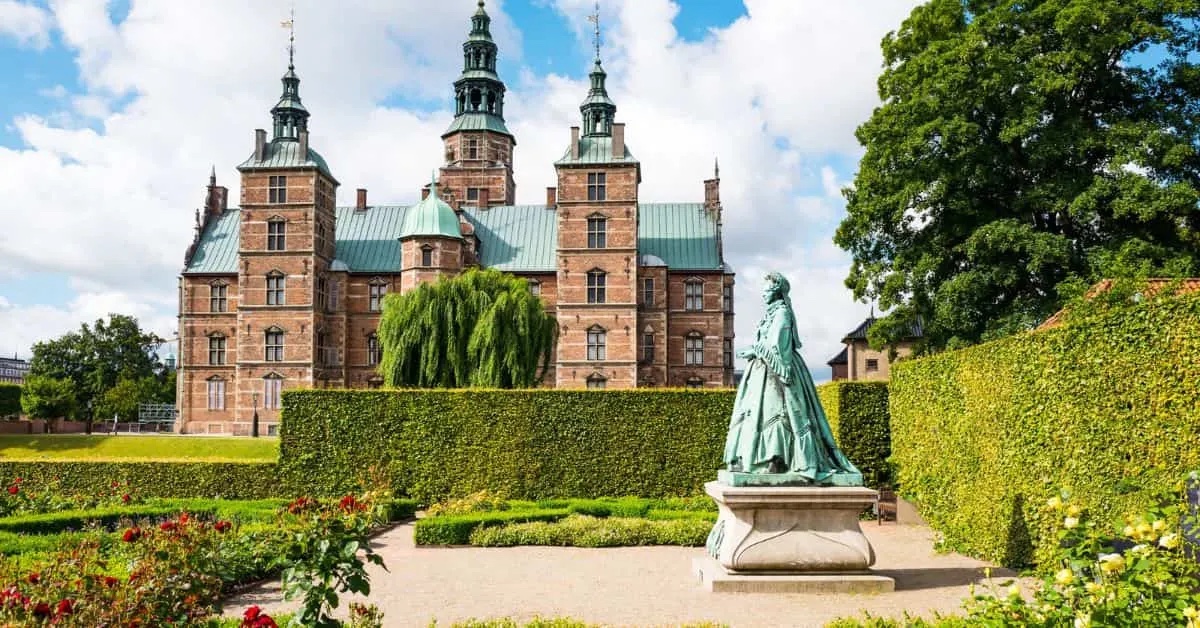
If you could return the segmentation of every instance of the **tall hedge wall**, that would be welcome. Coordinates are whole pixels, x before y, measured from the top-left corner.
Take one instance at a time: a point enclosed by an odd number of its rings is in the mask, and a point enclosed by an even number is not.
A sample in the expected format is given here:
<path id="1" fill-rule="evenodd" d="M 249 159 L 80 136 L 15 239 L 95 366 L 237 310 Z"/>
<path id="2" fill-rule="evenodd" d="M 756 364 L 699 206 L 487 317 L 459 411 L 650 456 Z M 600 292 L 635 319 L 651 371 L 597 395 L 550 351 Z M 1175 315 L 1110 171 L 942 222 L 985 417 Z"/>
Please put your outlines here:
<path id="1" fill-rule="evenodd" d="M 890 403 L 893 447 L 903 494 L 917 502 L 924 518 L 943 534 L 948 546 L 978 557 L 1020 566 L 1043 557 L 1055 540 L 1038 507 L 1061 487 L 1070 489 L 1078 502 L 1106 519 L 1142 508 L 1156 490 L 1170 486 L 1186 472 L 1200 467 L 1200 294 L 1166 300 L 1152 300 L 1124 310 L 1098 313 L 1061 328 L 1027 333 L 963 350 L 897 364 L 892 374 Z"/>
<path id="2" fill-rule="evenodd" d="M 833 432 L 842 451 L 864 473 L 864 485 L 874 488 L 893 485 L 894 480 L 889 461 L 891 450 L 890 418 L 888 406 L 888 386 L 886 382 L 841 381 L 827 383 L 818 387 L 818 393 Z"/>
<path id="3" fill-rule="evenodd" d="M 22 412 L 20 398 L 22 389 L 20 385 L 9 383 L 0 383 L 0 418 L 18 415 Z"/>
<path id="4" fill-rule="evenodd" d="M 360 391 L 303 390 L 285 392 L 280 445 L 280 468 L 283 481 L 317 494 L 338 494 L 368 479 L 372 473 L 385 473 L 394 488 L 424 501 L 462 495 L 485 488 L 500 491 L 513 498 L 589 497 L 631 495 L 650 497 L 692 494 L 716 476 L 733 403 L 733 391 L 688 391 L 436 390 Z"/>
<path id="5" fill-rule="evenodd" d="M 18 477 L 38 483 L 57 481 L 67 492 L 96 493 L 109 490 L 113 481 L 126 483 L 142 497 L 176 497 L 246 499 L 293 496 L 278 482 L 275 463 L 152 462 L 34 461 L 0 462 L 0 482 L 8 482 Z"/>

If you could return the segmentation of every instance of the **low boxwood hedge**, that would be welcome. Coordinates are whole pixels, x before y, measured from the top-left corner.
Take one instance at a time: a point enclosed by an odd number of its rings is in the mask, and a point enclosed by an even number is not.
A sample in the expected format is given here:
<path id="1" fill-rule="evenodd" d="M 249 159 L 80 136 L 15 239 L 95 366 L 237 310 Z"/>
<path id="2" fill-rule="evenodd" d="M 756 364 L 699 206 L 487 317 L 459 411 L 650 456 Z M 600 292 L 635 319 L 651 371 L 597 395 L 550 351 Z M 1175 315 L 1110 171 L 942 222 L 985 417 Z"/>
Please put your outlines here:
<path id="1" fill-rule="evenodd" d="M 7 532 L 31 534 L 51 534 L 72 530 L 81 530 L 90 525 L 98 524 L 105 527 L 110 527 L 124 520 L 152 519 L 169 517 L 181 512 L 177 506 L 146 504 L 145 505 L 121 506 L 83 510 L 75 510 L 23 515 L 0 518 L 0 532 Z M 213 514 L 197 509 L 191 509 L 194 514 Z"/>
<path id="2" fill-rule="evenodd" d="M 442 516 L 419 519 L 414 526 L 414 540 L 417 545 L 465 545 L 469 543 L 471 534 L 475 529 L 509 524 L 539 521 L 556 521 L 571 514 L 568 508 L 542 510 L 518 510 L 492 511 L 459 515 Z"/>
<path id="3" fill-rule="evenodd" d="M 112 482 L 126 483 L 139 497 L 190 497 L 236 499 L 258 499 L 276 497 L 295 497 L 277 480 L 275 463 L 153 462 L 32 461 L 0 461 L 0 482 L 19 477 L 37 483 L 56 484 L 66 493 L 95 494 L 110 490 Z"/>

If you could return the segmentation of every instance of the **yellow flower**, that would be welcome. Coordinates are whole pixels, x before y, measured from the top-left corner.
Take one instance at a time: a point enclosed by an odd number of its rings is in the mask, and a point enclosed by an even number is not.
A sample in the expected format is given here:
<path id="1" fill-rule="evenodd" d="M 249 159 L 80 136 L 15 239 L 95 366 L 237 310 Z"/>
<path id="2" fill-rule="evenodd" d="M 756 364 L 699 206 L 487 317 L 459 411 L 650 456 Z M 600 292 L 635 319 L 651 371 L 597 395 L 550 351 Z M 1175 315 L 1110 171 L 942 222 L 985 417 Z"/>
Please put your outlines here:
<path id="1" fill-rule="evenodd" d="M 1065 568 L 1058 571 L 1055 575 L 1055 580 L 1057 584 L 1064 586 L 1069 585 L 1074 579 L 1074 574 L 1071 569 Z"/>
<path id="2" fill-rule="evenodd" d="M 1092 625 L 1090 615 L 1080 615 L 1075 618 L 1074 623 L 1074 628 L 1088 628 Z"/>
<path id="3" fill-rule="evenodd" d="M 1122 554 L 1104 554 L 1099 557 L 1100 568 L 1106 573 L 1115 573 L 1124 569 L 1125 565 L 1125 560 Z"/>
<path id="4" fill-rule="evenodd" d="M 1142 522 L 1137 525 L 1136 527 L 1137 537 L 1147 537 L 1151 535 L 1153 529 L 1148 523 Z"/>
<path id="5" fill-rule="evenodd" d="M 1180 542 L 1179 535 L 1175 533 L 1169 533 L 1162 536 L 1159 540 L 1159 545 L 1164 548 L 1169 549 L 1174 549 L 1178 547 Z"/>
<path id="6" fill-rule="evenodd" d="M 1095 581 L 1090 581 L 1084 584 L 1085 590 L 1089 593 L 1097 593 L 1102 590 L 1103 586 Z"/>
<path id="7" fill-rule="evenodd" d="M 1156 532 L 1162 532 L 1166 527 L 1166 522 L 1160 519 L 1154 521 L 1152 525 L 1152 529 Z"/>
<path id="8" fill-rule="evenodd" d="M 1063 524 L 1064 528 L 1071 529 L 1077 527 L 1079 523 L 1079 519 L 1073 516 L 1069 516 L 1064 519 Z"/>
<path id="9" fill-rule="evenodd" d="M 1077 505 L 1071 504 L 1067 509 L 1067 514 L 1072 517 L 1076 517 L 1080 514 L 1081 510 Z"/>
<path id="10" fill-rule="evenodd" d="M 1123 530 L 1124 536 L 1130 537 L 1134 537 L 1136 532 L 1134 527 L 1131 525 L 1126 525 Z"/>
<path id="11" fill-rule="evenodd" d="M 1018 584 L 1014 583 L 1008 589 L 1008 593 L 1009 597 L 1013 598 L 1021 596 L 1021 591 Z"/>
<path id="12" fill-rule="evenodd" d="M 1054 496 L 1049 499 L 1046 504 L 1047 508 L 1054 509 L 1058 509 L 1063 505 L 1062 501 L 1059 496 Z"/>
<path id="13" fill-rule="evenodd" d="M 1183 610 L 1183 615 L 1190 619 L 1200 616 L 1200 612 L 1194 607 L 1189 607 Z"/>

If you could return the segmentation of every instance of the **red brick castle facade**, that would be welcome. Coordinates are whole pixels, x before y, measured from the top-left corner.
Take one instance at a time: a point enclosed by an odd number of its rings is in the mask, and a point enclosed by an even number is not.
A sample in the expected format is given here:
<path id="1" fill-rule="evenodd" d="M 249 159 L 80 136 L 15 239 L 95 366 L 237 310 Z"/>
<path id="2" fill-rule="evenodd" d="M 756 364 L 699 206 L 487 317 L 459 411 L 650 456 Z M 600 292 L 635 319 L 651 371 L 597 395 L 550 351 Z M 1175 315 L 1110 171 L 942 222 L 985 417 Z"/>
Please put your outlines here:
<path id="1" fill-rule="evenodd" d="M 548 385 L 577 388 L 731 385 L 733 374 L 733 272 L 722 259 L 719 175 L 703 183 L 703 203 L 641 203 L 637 197 L 642 168 L 631 152 L 605 85 L 607 76 L 598 56 L 590 74 L 590 89 L 581 108 L 583 127 L 571 127 L 569 147 L 555 164 L 558 186 L 547 190 L 545 205 L 514 205 L 513 152 L 517 141 L 504 122 L 505 86 L 496 73 L 497 47 L 481 0 L 464 48 L 464 70 L 455 84 L 455 118 L 443 136 L 445 151 L 438 181 L 423 189 L 421 202 L 413 206 L 372 205 L 361 188 L 353 207 L 335 207 L 338 183 L 325 160 L 310 146 L 308 120 L 293 63 L 283 78 L 283 93 L 272 112 L 274 132 L 255 131 L 254 153 L 238 167 L 241 177 L 240 209 L 229 207 L 227 190 L 212 177 L 180 281 L 179 432 L 249 434 L 251 417 L 257 411 L 265 435 L 277 429 L 281 389 L 304 387 L 366 388 L 379 385 L 380 345 L 375 335 L 384 296 L 473 267 L 495 268 L 526 278 L 559 321 L 560 336 Z"/>

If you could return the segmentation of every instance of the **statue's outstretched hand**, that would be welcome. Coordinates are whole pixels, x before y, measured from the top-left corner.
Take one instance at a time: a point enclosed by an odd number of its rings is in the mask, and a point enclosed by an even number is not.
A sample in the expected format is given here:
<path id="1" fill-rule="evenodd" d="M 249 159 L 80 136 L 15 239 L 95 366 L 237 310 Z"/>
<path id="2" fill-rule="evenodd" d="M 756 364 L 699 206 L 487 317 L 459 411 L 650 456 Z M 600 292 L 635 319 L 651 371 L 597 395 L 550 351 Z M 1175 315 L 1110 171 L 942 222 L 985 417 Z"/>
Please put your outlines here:
<path id="1" fill-rule="evenodd" d="M 756 355 L 752 348 L 745 348 L 737 351 L 736 356 L 743 359 L 752 359 L 756 357 Z"/>

